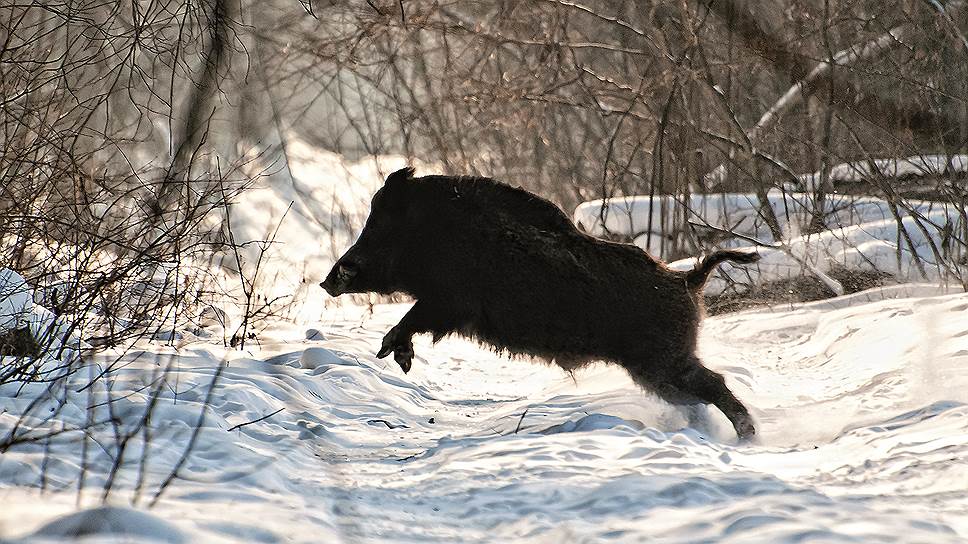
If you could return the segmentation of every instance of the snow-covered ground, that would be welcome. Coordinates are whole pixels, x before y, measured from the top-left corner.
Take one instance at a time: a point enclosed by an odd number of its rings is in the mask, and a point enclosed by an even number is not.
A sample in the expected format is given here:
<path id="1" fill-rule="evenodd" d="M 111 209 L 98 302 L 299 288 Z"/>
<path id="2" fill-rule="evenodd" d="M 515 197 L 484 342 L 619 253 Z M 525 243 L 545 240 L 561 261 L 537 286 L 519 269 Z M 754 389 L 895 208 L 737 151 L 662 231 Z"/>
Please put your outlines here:
<path id="1" fill-rule="evenodd" d="M 755 444 L 737 444 L 726 419 L 712 408 L 689 425 L 687 412 L 640 393 L 618 368 L 594 367 L 572 377 L 547 366 L 505 359 L 465 341 L 417 339 L 415 368 L 406 376 L 394 364 L 373 359 L 383 334 L 406 311 L 407 305 L 376 306 L 371 313 L 352 307 L 330 311 L 314 332 L 282 325 L 264 333 L 260 348 L 244 353 L 205 343 L 185 344 L 178 355 L 156 344 L 124 358 L 111 383 L 118 413 L 138 413 L 147 398 L 146 379 L 172 356 L 173 369 L 151 424 L 152 436 L 140 505 L 145 506 L 182 454 L 218 363 L 227 362 L 188 462 L 152 510 L 95 510 L 87 524 L 97 537 L 124 532 L 139 542 L 148 534 L 162 541 L 427 542 L 628 542 L 641 540 L 751 542 L 958 542 L 968 538 L 968 378 L 968 294 L 931 296 L 932 286 L 903 286 L 792 307 L 763 309 L 707 319 L 700 346 L 704 358 L 752 408 L 761 432 Z M 0 536 L 22 542 L 42 542 L 65 532 L 63 515 L 74 510 L 81 453 L 77 436 L 68 433 L 50 441 L 14 447 L 0 457 Z M 44 383 L 0 387 L 0 433 L 7 435 L 28 401 L 43 396 Z M 84 407 L 105 393 L 78 390 L 91 374 L 81 371 L 66 392 L 69 407 L 55 418 L 54 428 L 84 424 Z M 134 436 L 110 501 L 125 506 L 134 494 L 143 440 Z M 90 442 L 83 504 L 96 504 L 113 458 Z"/>
<path id="2" fill-rule="evenodd" d="M 595 366 L 571 376 L 547 365 L 506 358 L 454 337 L 432 346 L 428 337 L 417 337 L 413 371 L 404 375 L 392 361 L 374 359 L 383 336 L 410 305 L 335 306 L 316 284 L 360 224 L 370 193 L 401 160 L 346 166 L 336 156 L 302 157 L 295 148 L 294 183 L 261 187 L 241 198 L 231 219 L 240 238 L 268 238 L 279 228 L 262 272 L 268 288 L 296 294 L 297 310 L 259 324 L 258 338 L 241 350 L 226 347 L 217 331 L 179 331 L 174 346 L 146 341 L 124 355 L 107 352 L 95 357 L 66 381 L 0 384 L 0 444 L 14 436 L 30 438 L 0 454 L 0 541 L 40 543 L 86 534 L 91 541 L 234 542 L 845 542 L 963 542 L 968 536 L 968 293 L 946 293 L 936 282 L 899 285 L 808 304 L 777 306 L 709 318 L 704 324 L 699 351 L 708 365 L 724 374 L 731 389 L 750 407 L 760 431 L 755 442 L 738 444 L 727 419 L 716 410 L 673 407 L 640 391 L 618 367 Z M 845 212 L 843 228 L 823 246 L 789 239 L 784 255 L 819 256 L 837 247 L 891 250 L 892 230 L 876 201 Z M 17 276 L 0 270 L 0 332 L 25 324 L 50 330 L 53 318 Z M 766 252 L 760 273 L 778 275 L 789 262 Z M 917 281 L 907 255 L 898 266 L 900 279 Z M 732 195 L 734 219 L 750 208 L 741 195 Z M 345 213 L 320 207 L 336 196 L 345 200 Z M 153 401 L 146 434 L 138 424 Z M 857 232 L 871 236 L 867 244 L 855 245 Z M 55 360 L 48 363 L 48 378 L 60 371 Z M 927 207 L 921 213 L 948 213 Z"/>

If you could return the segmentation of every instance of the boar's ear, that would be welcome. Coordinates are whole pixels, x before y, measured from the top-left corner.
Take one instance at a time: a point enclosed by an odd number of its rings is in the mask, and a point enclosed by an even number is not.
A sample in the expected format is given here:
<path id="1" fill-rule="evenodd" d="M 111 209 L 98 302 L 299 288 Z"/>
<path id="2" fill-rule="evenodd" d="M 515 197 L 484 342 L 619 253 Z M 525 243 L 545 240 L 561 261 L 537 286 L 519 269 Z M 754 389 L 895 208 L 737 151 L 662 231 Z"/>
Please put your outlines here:
<path id="1" fill-rule="evenodd" d="M 408 166 L 390 174 L 386 179 L 385 186 L 389 186 L 404 182 L 412 178 L 415 171 L 413 167 Z"/>

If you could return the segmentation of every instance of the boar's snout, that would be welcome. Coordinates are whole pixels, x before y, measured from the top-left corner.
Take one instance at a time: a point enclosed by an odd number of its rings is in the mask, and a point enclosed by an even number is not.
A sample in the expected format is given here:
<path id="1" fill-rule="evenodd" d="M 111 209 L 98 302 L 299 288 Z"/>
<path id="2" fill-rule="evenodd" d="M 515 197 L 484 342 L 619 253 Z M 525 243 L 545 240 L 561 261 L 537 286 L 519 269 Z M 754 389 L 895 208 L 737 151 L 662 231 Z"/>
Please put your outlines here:
<path id="1" fill-rule="evenodd" d="M 320 283 L 320 286 L 325 289 L 328 294 L 334 297 L 338 296 L 349 291 L 352 281 L 359 272 L 359 265 L 355 261 L 343 258 L 336 263 L 324 281 Z"/>

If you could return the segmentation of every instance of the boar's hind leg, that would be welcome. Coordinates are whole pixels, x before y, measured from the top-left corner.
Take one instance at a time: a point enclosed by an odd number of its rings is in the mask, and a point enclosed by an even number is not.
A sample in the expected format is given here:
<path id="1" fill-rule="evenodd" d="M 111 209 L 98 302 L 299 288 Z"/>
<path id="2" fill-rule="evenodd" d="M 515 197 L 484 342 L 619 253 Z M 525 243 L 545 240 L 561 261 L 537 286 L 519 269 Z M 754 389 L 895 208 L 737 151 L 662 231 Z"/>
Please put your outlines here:
<path id="1" fill-rule="evenodd" d="M 740 439 L 749 439 L 755 434 L 755 428 L 751 417 L 747 409 L 732 393 L 726 386 L 723 377 L 719 374 L 704 367 L 698 360 L 689 359 L 686 365 L 670 381 L 672 386 L 696 397 L 704 402 L 713 404 L 728 417 Z"/>
<path id="2" fill-rule="evenodd" d="M 429 303 L 418 300 L 397 325 L 392 328 L 384 337 L 381 348 L 377 354 L 377 358 L 384 358 L 393 351 L 395 360 L 406 374 L 411 369 L 413 353 L 412 335 L 428 332 L 433 333 L 435 340 L 450 332 L 443 323 L 447 321 L 438 314 L 439 310 Z"/>

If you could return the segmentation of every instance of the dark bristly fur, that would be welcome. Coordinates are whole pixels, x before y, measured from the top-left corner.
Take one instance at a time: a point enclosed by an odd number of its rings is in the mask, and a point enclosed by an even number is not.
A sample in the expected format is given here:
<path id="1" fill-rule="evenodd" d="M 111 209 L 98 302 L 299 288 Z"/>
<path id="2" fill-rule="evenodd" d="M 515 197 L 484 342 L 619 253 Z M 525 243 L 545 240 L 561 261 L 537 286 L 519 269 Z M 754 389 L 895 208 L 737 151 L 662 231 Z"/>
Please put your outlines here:
<path id="1" fill-rule="evenodd" d="M 414 178 L 412 168 L 393 172 L 373 198 L 370 216 L 356 243 L 341 257 L 321 285 L 333 296 L 355 292 L 405 293 L 417 300 L 412 309 L 385 336 L 379 357 L 392 353 L 405 372 L 409 370 L 413 356 L 412 335 L 429 332 L 436 340 L 453 332 L 513 353 L 546 359 L 570 370 L 599 359 L 621 365 L 638 384 L 675 403 L 710 403 L 716 405 L 731 421 L 739 437 L 751 437 L 755 431 L 749 412 L 725 386 L 722 376 L 705 368 L 695 355 L 701 298 L 696 296 L 712 270 L 725 259 L 748 264 L 759 256 L 735 251 L 720 251 L 706 257 L 692 272 L 675 272 L 636 246 L 600 240 L 580 232 L 557 206 L 533 194 L 486 178 L 437 176 Z"/>

